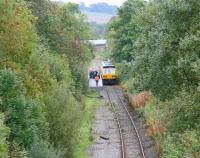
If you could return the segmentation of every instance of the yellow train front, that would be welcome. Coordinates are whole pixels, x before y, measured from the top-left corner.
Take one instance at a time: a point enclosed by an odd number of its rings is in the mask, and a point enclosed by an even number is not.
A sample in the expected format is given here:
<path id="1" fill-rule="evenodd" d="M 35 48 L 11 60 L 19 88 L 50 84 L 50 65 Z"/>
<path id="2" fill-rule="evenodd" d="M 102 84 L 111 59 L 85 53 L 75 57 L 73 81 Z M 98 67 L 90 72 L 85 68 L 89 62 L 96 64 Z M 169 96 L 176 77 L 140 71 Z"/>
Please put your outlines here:
<path id="1" fill-rule="evenodd" d="M 101 67 L 101 72 L 103 83 L 104 85 L 109 84 L 117 84 L 117 80 L 116 69 L 114 64 L 112 64 L 112 62 L 108 60 L 109 61 L 103 61 Z"/>

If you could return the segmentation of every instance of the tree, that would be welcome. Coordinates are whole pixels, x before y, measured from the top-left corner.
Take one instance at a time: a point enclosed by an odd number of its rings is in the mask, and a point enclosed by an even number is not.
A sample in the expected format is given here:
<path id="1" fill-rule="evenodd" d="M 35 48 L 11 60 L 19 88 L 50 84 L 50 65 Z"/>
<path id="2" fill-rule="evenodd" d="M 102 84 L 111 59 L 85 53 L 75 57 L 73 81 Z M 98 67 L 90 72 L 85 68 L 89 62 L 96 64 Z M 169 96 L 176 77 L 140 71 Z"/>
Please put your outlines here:
<path id="1" fill-rule="evenodd" d="M 198 46 L 195 44 L 194 39 L 198 42 L 198 33 L 199 27 L 196 22 L 200 20 L 198 16 L 199 11 L 198 7 L 199 3 L 195 1 L 175 1 L 171 0 L 163 1 L 152 1 L 147 3 L 143 3 L 132 0 L 131 1 L 127 1 L 119 11 L 119 17 L 111 23 L 110 27 L 111 33 L 111 38 L 114 42 L 113 52 L 113 56 L 116 61 L 121 61 L 125 60 L 128 62 L 132 62 L 132 70 L 135 81 L 135 87 L 138 91 L 151 90 L 154 94 L 162 99 L 165 99 L 173 97 L 175 93 L 182 90 L 183 87 L 190 89 L 194 88 L 198 86 L 198 73 L 193 71 L 193 66 L 199 59 Z M 193 49 L 187 48 L 192 46 L 187 42 L 189 42 L 194 41 Z"/>
<path id="2" fill-rule="evenodd" d="M 199 67 L 200 55 L 199 39 L 200 31 L 199 23 L 200 3 L 194 0 L 154 0 L 146 2 L 142 7 L 136 7 L 136 0 L 131 0 L 126 2 L 122 8 L 131 6 L 131 3 L 135 3 L 134 10 L 125 9 L 123 13 L 119 10 L 119 15 L 110 25 L 111 41 L 117 42 L 112 49 L 114 59 L 120 63 L 122 80 L 126 82 L 128 89 L 132 92 L 138 93 L 146 90 L 153 92 L 154 99 L 141 109 L 145 118 L 152 129 L 158 126 L 158 129 L 164 129 L 164 132 L 156 131 L 152 134 L 162 150 L 161 156 L 165 158 L 172 157 L 199 157 L 200 141 L 199 134 L 199 114 L 198 110 L 200 106 L 200 91 L 199 87 L 200 83 L 200 71 Z M 130 50 L 126 49 L 128 44 L 124 37 L 129 37 L 130 41 Z M 124 26 L 130 26 L 129 28 L 125 27 L 126 31 L 123 30 Z M 127 32 L 131 32 L 131 37 Z M 125 23 L 119 23 L 123 21 Z"/>
<path id="3" fill-rule="evenodd" d="M 134 52 L 133 45 L 138 37 L 140 31 L 137 25 L 134 20 L 132 20 L 136 15 L 139 10 L 144 6 L 144 2 L 141 0 L 129 0 L 124 3 L 124 5 L 119 9 L 118 13 L 118 17 L 115 18 L 111 23 L 109 27 L 110 36 L 112 44 L 112 55 L 115 60 L 119 62 L 120 61 L 124 60 L 129 61 L 134 60 Z"/>
<path id="4" fill-rule="evenodd" d="M 0 28 L 1 32 L 0 39 L 0 57 L 1 68 L 3 65 L 6 66 L 15 67 L 16 69 L 19 68 L 17 64 L 26 64 L 30 56 L 34 51 L 36 46 L 37 36 L 35 32 L 34 28 L 32 24 L 35 20 L 35 19 L 31 14 L 24 3 L 17 3 L 13 0 L 11 0 L 8 4 L 6 1 L 2 0 L 0 2 L 0 16 L 1 14 L 0 21 Z"/>
<path id="5" fill-rule="evenodd" d="M 4 119 L 0 117 L 0 127 L 3 131 L 0 135 L 0 156 L 5 155 L 13 158 L 18 157 L 22 158 L 31 157 L 31 158 L 46 157 L 58 158 L 63 157 L 73 157 L 75 151 L 73 149 L 77 142 L 76 138 L 79 128 L 82 107 L 84 104 L 84 92 L 88 90 L 83 82 L 86 77 L 84 75 L 85 67 L 92 57 L 92 47 L 86 42 L 90 36 L 89 26 L 84 17 L 80 12 L 77 5 L 74 4 L 62 5 L 46 0 L 39 1 L 33 0 L 20 1 L 12 0 L 8 2 L 7 0 L 1 0 L 0 3 L 0 94 L 0 111 L 5 115 L 5 123 L 1 122 Z"/>

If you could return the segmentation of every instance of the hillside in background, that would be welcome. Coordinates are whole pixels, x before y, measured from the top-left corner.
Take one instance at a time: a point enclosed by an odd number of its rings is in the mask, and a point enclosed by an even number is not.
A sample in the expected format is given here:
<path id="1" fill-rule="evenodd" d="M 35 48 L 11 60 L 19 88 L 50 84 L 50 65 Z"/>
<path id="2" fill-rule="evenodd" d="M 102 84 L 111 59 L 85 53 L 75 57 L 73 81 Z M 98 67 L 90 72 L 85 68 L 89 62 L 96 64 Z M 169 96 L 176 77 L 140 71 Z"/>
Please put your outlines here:
<path id="1" fill-rule="evenodd" d="M 116 15 L 118 7 L 115 5 L 110 5 L 106 3 L 99 3 L 93 4 L 88 7 L 85 5 L 86 4 L 82 2 L 80 5 L 80 10 L 83 12 L 89 12 L 102 13 L 112 15 Z"/>
<path id="2" fill-rule="evenodd" d="M 109 23 L 112 18 L 115 17 L 118 9 L 118 6 L 114 5 L 110 5 L 106 3 L 99 3 L 93 4 L 88 7 L 82 2 L 80 5 L 80 9 L 82 13 L 84 13 L 87 17 L 88 21 L 90 24 L 91 28 L 93 31 L 93 39 L 105 38 L 105 34 L 107 23 Z"/>
<path id="3" fill-rule="evenodd" d="M 110 20 L 112 17 L 116 16 L 116 15 L 118 8 L 118 7 L 114 5 L 110 5 L 106 3 L 99 3 L 93 4 L 88 7 L 84 4 L 86 3 L 81 3 L 80 6 L 80 10 L 86 15 L 87 15 L 89 23 L 90 22 L 91 24 L 91 22 L 99 24 L 107 24 Z"/>

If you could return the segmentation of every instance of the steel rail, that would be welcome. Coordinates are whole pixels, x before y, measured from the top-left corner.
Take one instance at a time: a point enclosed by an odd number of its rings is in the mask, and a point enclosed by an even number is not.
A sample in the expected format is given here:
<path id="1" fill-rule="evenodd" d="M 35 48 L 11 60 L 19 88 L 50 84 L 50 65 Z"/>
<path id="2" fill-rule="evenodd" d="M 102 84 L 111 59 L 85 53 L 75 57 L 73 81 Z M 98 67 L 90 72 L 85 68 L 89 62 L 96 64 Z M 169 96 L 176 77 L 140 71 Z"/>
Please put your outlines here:
<path id="1" fill-rule="evenodd" d="M 140 147 L 143 158 L 146 158 L 143 145 L 139 134 L 138 130 L 134 121 L 132 117 L 131 116 L 131 115 L 126 106 L 121 96 L 115 91 L 116 94 L 120 100 L 123 106 L 126 111 L 133 126 L 137 136 L 139 144 L 140 144 Z"/>
<path id="2" fill-rule="evenodd" d="M 119 131 L 121 144 L 121 157 L 124 158 L 125 158 L 125 150 L 124 141 L 123 137 L 122 130 L 119 119 L 118 114 L 116 110 L 115 106 L 112 101 L 108 91 L 108 89 L 106 86 L 106 90 L 109 101 L 114 112 L 115 117 L 117 122 Z"/>

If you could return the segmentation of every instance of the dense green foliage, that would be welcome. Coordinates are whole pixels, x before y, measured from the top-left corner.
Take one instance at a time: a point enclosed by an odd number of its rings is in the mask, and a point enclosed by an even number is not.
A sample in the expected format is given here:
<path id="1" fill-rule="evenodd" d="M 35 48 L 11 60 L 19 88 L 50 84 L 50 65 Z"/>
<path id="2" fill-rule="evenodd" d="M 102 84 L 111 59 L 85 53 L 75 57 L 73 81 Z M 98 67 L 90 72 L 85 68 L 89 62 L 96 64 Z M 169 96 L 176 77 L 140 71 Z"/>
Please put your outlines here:
<path id="1" fill-rule="evenodd" d="M 83 94 L 87 93 L 87 84 L 85 75 L 87 64 L 93 57 L 92 47 L 84 41 L 90 39 L 90 28 L 89 24 L 85 22 L 85 17 L 80 12 L 77 5 L 71 3 L 61 6 L 47 0 L 31 0 L 21 1 L 12 0 L 8 2 L 7 0 L 0 0 L 0 132 L 0 157 L 23 158 L 29 157 L 34 158 L 49 158 L 74 157 L 75 149 L 80 126 L 85 103 Z"/>
<path id="2" fill-rule="evenodd" d="M 121 64 L 121 78 L 127 85 L 129 91 L 136 93 L 144 91 L 151 91 L 155 97 L 154 101 L 148 104 L 146 108 L 142 110 L 149 123 L 162 121 L 168 131 L 165 134 L 161 133 L 155 136 L 161 144 L 163 157 L 199 157 L 200 151 L 200 132 L 199 124 L 200 117 L 199 113 L 200 103 L 200 91 L 199 87 L 200 83 L 200 46 L 200 22 L 199 16 L 200 10 L 200 5 L 199 1 L 193 0 L 154 0 L 147 2 L 140 0 L 128 0 L 119 10 L 118 16 L 110 25 L 110 38 L 112 49 L 112 55 L 115 60 Z"/>
<path id="3" fill-rule="evenodd" d="M 118 17 L 114 19 L 110 25 L 109 33 L 111 37 L 112 40 L 110 41 L 114 44 L 113 46 L 113 50 L 111 51 L 115 52 L 112 54 L 114 59 L 119 62 L 120 61 L 124 60 L 129 61 L 133 60 L 133 55 L 132 57 L 133 51 L 133 44 L 137 38 L 138 36 L 139 31 L 136 25 L 138 25 L 132 19 L 136 14 L 139 9 L 144 5 L 142 0 L 140 1 L 135 1 L 129 0 L 119 9 L 118 13 Z"/>

